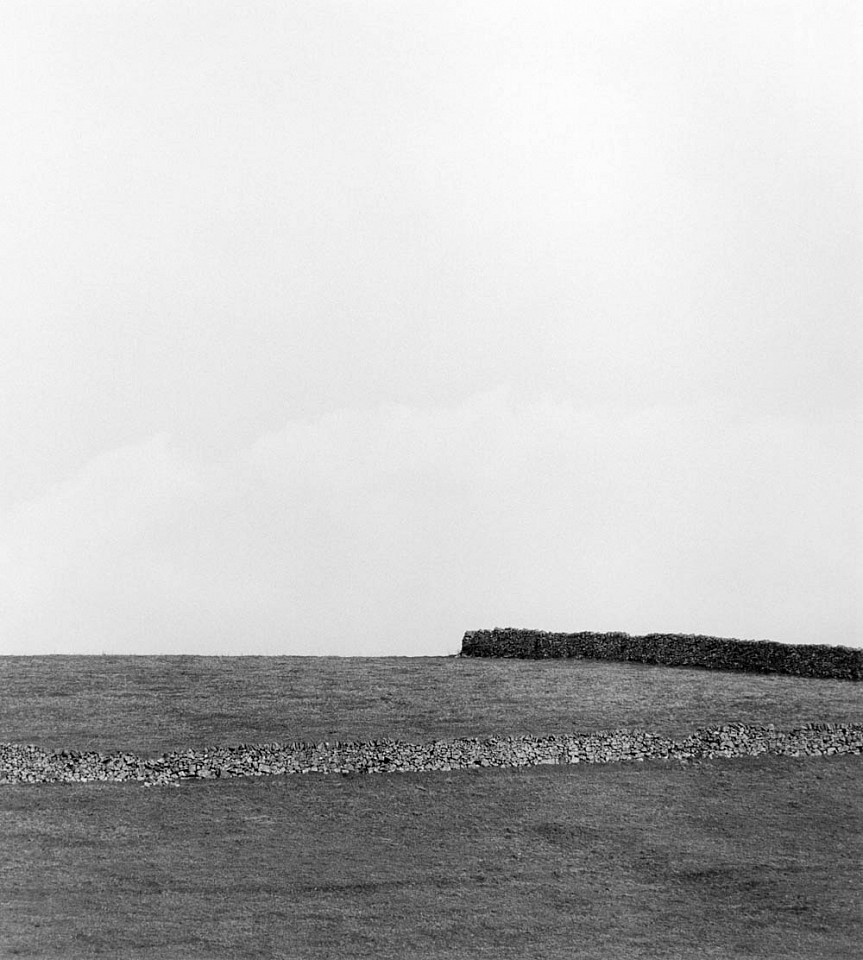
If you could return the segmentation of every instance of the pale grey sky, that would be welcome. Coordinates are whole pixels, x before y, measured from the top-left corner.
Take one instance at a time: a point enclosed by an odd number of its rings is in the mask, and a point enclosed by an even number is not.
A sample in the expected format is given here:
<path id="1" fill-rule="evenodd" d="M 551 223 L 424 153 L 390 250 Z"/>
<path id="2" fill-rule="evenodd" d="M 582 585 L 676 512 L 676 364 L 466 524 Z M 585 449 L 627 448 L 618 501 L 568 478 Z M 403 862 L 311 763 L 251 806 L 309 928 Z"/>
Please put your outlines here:
<path id="1" fill-rule="evenodd" d="M 860 459 L 863 275 L 863 8 L 855 1 L 568 0 L 220 2 L 6 0 L 0 12 L 0 463 L 0 653 L 93 652 L 428 654 L 455 652 L 465 629 L 496 626 L 691 632 L 863 646 Z"/>

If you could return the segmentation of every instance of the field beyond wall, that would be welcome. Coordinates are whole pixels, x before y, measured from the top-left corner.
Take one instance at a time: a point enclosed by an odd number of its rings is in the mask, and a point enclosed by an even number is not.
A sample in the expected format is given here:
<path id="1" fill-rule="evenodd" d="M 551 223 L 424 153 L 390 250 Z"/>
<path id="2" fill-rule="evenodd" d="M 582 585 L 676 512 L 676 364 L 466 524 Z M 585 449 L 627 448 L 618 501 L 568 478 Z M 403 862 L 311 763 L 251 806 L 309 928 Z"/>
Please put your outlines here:
<path id="1" fill-rule="evenodd" d="M 794 727 L 810 722 L 863 723 L 863 683 L 582 660 L 504 660 L 457 658 L 167 657 L 0 657 L 0 739 L 58 749 L 129 751 L 148 756 L 189 748 L 269 742 L 398 739 L 416 742 L 441 738 L 563 734 L 632 728 L 679 738 L 698 728 L 733 723 Z"/>

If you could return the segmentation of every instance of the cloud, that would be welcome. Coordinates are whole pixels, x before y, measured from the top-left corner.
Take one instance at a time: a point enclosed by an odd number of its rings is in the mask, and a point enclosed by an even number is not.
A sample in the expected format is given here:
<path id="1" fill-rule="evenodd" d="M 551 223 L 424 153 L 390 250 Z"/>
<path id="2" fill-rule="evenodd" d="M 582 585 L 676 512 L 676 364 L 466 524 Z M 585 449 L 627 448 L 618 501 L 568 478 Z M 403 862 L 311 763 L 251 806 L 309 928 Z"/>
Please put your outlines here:
<path id="1" fill-rule="evenodd" d="M 456 651 L 464 629 L 509 624 L 554 629 L 676 630 L 802 642 L 859 644 L 860 504 L 854 489 L 853 422 L 845 415 L 808 421 L 770 416 L 746 419 L 713 407 L 659 406 L 635 412 L 583 410 L 548 396 L 517 398 L 502 388 L 451 406 L 348 409 L 285 426 L 215 464 L 180 453 L 164 433 L 98 457 L 65 482 L 0 518 L 0 649 L 6 653 L 77 652 L 436 654 Z"/>

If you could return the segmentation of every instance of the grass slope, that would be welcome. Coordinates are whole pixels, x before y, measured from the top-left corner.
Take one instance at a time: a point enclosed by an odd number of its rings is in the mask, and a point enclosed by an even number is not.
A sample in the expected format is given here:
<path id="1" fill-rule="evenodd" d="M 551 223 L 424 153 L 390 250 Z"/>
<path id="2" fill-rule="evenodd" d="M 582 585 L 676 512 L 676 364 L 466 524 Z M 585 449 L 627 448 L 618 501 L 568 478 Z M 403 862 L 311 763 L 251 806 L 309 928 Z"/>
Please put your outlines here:
<path id="1" fill-rule="evenodd" d="M 121 783 L 0 787 L 0 955 L 56 960 L 102 956 L 133 960 L 260 958 L 639 958 L 851 958 L 863 939 L 860 870 L 863 828 L 860 757 L 797 760 L 776 757 L 687 765 L 660 763 L 394 775 L 302 776 L 188 783 L 172 790 Z M 792 726 L 806 721 L 863 721 L 861 684 L 581 661 L 475 661 L 460 659 L 403 659 L 38 657 L 0 659 L 0 738 L 75 749 L 128 750 L 152 754 L 192 746 L 249 742 L 564 733 L 631 726 L 679 736 L 699 727 L 738 721 Z"/>
<path id="2" fill-rule="evenodd" d="M 300 740 L 366 740 L 390 737 L 413 741 L 447 737 L 566 733 L 633 727 L 674 736 L 685 735 L 697 727 L 742 722 L 790 727 L 811 721 L 863 723 L 863 683 L 576 660 L 539 661 L 438 658 L 1 657 L 0 662 L 0 740 L 33 743 L 55 749 L 127 750 L 150 756 L 188 747 Z"/>
<path id="3" fill-rule="evenodd" d="M 685 766 L 661 763 L 464 772 L 447 775 L 313 776 L 195 784 L 161 790 L 119 785 L 8 788 L 0 791 L 0 943 L 3 957 L 72 958 L 98 956 L 167 960 L 186 958 L 565 958 L 780 958 L 849 960 L 863 941 L 860 882 L 863 835 L 858 757 L 800 761 L 778 758 Z"/>

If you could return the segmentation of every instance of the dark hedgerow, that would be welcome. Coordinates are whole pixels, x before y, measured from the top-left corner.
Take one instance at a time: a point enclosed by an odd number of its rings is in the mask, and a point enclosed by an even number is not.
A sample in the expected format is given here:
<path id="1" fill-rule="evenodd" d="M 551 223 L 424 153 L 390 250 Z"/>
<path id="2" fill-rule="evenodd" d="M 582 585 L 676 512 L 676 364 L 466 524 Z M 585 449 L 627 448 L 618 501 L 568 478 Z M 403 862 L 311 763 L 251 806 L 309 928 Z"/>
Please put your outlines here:
<path id="1" fill-rule="evenodd" d="M 636 637 L 622 632 L 598 633 L 587 631 L 576 633 L 558 633 L 516 628 L 496 628 L 492 630 L 467 631 L 463 639 L 461 656 L 532 659 L 577 658 L 611 661 L 632 661 L 644 663 L 760 673 L 774 673 L 824 679 L 863 680 L 863 649 L 810 644 L 795 645 L 766 641 L 741 640 L 698 635 L 664 634 L 655 633 Z"/>

